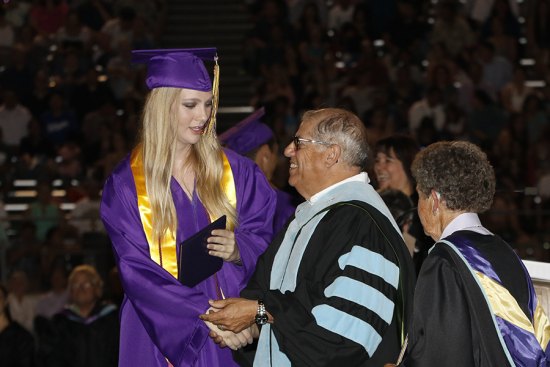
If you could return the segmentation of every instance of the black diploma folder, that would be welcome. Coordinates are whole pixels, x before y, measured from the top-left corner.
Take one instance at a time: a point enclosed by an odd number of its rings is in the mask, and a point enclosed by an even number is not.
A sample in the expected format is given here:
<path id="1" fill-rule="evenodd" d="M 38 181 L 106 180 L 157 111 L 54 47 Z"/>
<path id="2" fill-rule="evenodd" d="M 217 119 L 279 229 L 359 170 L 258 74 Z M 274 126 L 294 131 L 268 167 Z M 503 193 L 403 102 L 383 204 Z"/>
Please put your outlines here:
<path id="1" fill-rule="evenodd" d="M 226 216 L 224 215 L 208 225 L 195 234 L 179 244 L 178 275 L 178 280 L 184 285 L 192 287 L 214 274 L 222 268 L 223 262 L 221 258 L 214 256 L 208 254 L 207 244 L 207 240 L 211 235 L 212 230 L 217 229 L 226 229 Z"/>

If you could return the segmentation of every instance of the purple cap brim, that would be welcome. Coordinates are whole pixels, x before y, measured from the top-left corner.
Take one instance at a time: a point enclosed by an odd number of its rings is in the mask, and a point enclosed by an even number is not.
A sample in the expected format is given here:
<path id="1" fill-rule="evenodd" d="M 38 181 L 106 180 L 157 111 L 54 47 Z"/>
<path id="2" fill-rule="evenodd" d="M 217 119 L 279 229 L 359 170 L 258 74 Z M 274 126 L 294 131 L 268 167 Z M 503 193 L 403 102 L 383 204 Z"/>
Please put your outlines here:
<path id="1" fill-rule="evenodd" d="M 244 155 L 256 149 L 270 141 L 274 136 L 273 130 L 259 120 L 265 115 L 265 109 L 262 107 L 220 135 L 219 136 L 221 143 L 230 149 L 242 155 Z"/>

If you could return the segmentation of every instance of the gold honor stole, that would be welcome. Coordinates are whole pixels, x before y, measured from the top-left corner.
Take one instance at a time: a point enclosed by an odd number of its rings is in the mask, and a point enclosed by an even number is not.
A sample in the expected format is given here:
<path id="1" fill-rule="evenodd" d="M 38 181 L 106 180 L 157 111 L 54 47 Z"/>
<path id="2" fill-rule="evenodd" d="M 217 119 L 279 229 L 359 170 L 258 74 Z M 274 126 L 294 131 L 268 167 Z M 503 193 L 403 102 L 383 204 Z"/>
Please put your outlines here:
<path id="1" fill-rule="evenodd" d="M 178 277 L 178 270 L 176 246 L 176 235 L 174 229 L 168 229 L 162 238 L 157 240 L 153 238 L 152 215 L 151 207 L 146 188 L 142 156 L 140 147 L 136 147 L 132 152 L 130 160 L 130 164 L 136 188 L 139 212 L 142 224 L 149 246 L 150 258 L 166 270 L 176 278 Z M 225 153 L 222 152 L 223 168 L 221 183 L 222 188 L 232 206 L 236 208 L 236 192 L 234 180 L 230 165 Z M 216 218 L 210 218 L 211 221 Z"/>
<path id="2" fill-rule="evenodd" d="M 454 244 L 446 240 L 441 240 L 457 253 L 463 260 L 466 265 L 475 276 L 485 296 L 491 311 L 495 315 L 524 330 L 534 335 L 544 351 L 550 340 L 550 323 L 544 311 L 538 302 L 533 317 L 533 322 L 530 321 L 521 308 L 517 301 L 506 288 L 485 274 L 473 268 Z"/>

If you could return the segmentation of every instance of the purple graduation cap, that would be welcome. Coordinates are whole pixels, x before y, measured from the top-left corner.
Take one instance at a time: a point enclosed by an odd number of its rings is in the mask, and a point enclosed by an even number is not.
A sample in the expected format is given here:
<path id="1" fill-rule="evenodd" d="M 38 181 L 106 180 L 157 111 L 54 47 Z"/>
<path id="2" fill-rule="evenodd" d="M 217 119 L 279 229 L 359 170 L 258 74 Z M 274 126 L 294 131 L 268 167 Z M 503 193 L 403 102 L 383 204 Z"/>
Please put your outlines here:
<path id="1" fill-rule="evenodd" d="M 132 50 L 132 63 L 138 63 L 147 64 L 147 71 L 146 84 L 149 89 L 161 87 L 171 87 L 191 89 L 201 91 L 211 91 L 213 87 L 209 74 L 206 69 L 203 60 L 217 61 L 217 53 L 216 48 L 195 48 L 191 49 L 167 49 L 145 50 Z"/>
<path id="2" fill-rule="evenodd" d="M 250 152 L 271 140 L 274 136 L 272 129 L 259 120 L 265 115 L 265 109 L 262 107 L 220 135 L 219 136 L 221 143 L 230 149 L 242 155 L 245 155 Z"/>

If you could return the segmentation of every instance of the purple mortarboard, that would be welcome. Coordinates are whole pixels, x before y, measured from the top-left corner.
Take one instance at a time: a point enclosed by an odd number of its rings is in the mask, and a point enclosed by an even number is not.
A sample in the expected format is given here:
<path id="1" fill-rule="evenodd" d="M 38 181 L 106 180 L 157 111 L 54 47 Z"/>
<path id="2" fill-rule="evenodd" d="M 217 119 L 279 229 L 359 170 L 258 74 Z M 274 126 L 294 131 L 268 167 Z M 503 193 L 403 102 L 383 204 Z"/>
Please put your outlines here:
<path id="1" fill-rule="evenodd" d="M 265 109 L 262 107 L 220 135 L 219 136 L 221 143 L 236 152 L 242 155 L 245 155 L 250 152 L 271 140 L 274 136 L 273 130 L 259 120 L 265 115 Z"/>
<path id="2" fill-rule="evenodd" d="M 191 89 L 201 91 L 211 91 L 213 87 L 209 74 L 206 69 L 203 60 L 216 61 L 216 48 L 196 48 L 192 49 L 166 49 L 144 50 L 132 50 L 132 63 L 138 63 L 147 64 L 147 71 L 146 84 L 150 90 L 159 87 L 171 87 Z"/>

